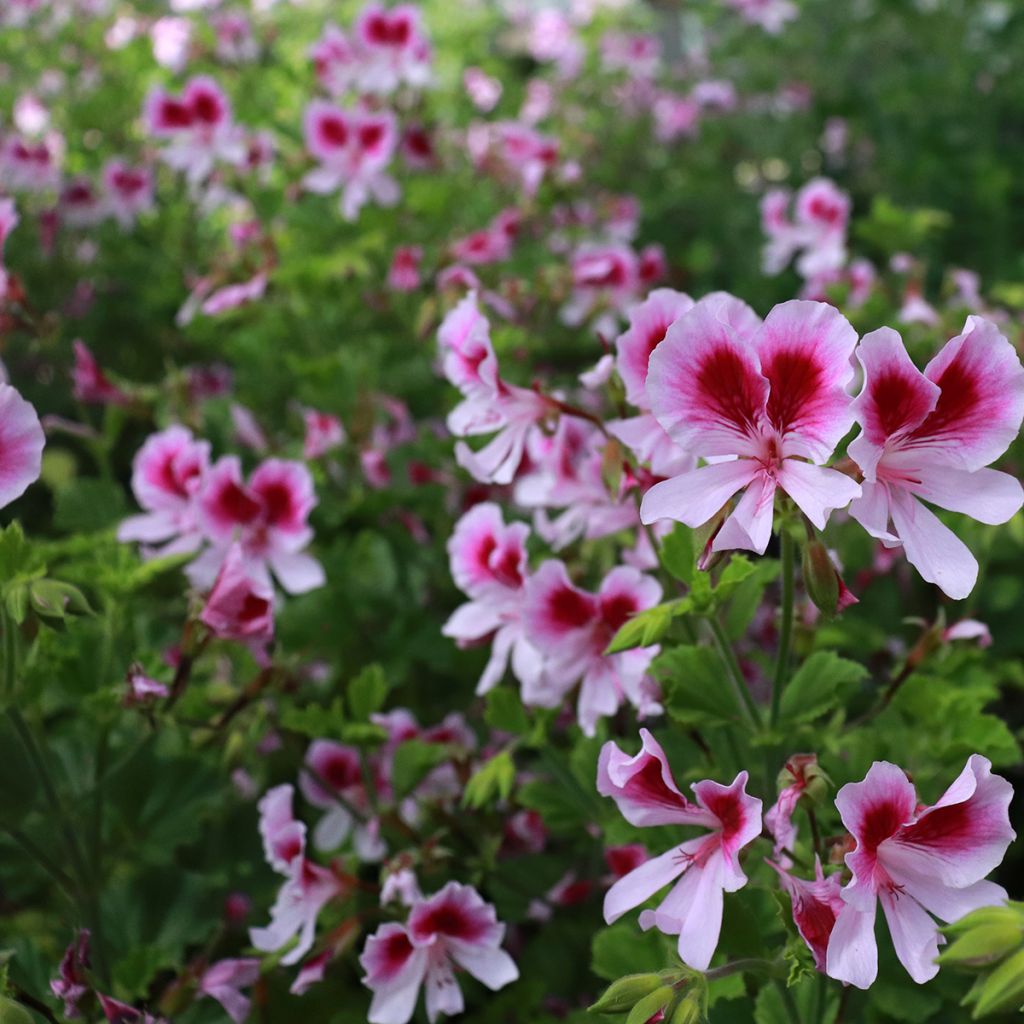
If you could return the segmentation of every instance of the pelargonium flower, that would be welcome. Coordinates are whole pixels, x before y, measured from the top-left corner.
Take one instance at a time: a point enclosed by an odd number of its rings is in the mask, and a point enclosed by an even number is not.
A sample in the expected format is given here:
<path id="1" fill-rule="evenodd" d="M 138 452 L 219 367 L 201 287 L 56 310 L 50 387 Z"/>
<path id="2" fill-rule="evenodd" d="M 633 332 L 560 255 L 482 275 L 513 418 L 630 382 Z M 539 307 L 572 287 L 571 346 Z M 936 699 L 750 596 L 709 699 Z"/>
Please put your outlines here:
<path id="1" fill-rule="evenodd" d="M 398 246 L 394 253 L 387 277 L 387 285 L 392 291 L 405 292 L 414 291 L 421 283 L 419 267 L 422 256 L 422 248 L 418 246 Z"/>
<path id="2" fill-rule="evenodd" d="M 507 175 L 517 179 L 525 196 L 534 196 L 545 176 L 558 163 L 559 143 L 554 137 L 543 135 L 528 125 L 513 121 L 506 121 L 487 125 L 486 150 L 497 158 Z"/>
<path id="3" fill-rule="evenodd" d="M 314 65 L 318 82 L 331 97 L 340 97 L 352 84 L 358 69 L 358 60 L 353 44 L 341 29 L 333 23 L 327 23 L 320 37 L 309 49 L 309 56 Z"/>
<path id="4" fill-rule="evenodd" d="M 856 848 L 845 857 L 853 878 L 842 890 L 843 907 L 828 940 L 827 975 L 861 988 L 869 988 L 877 975 L 877 951 L 874 928 L 877 905 L 881 902 L 898 958 L 915 982 L 924 983 L 936 975 L 939 935 L 934 917 L 949 923 L 980 907 L 1001 904 L 1007 899 L 1005 890 L 984 878 L 1000 864 L 1010 843 L 1016 838 L 1007 814 L 1014 790 L 1008 781 L 992 773 L 990 761 L 974 753 L 959 776 L 934 805 L 921 807 L 914 786 L 901 768 L 888 762 L 874 762 L 863 781 L 844 785 L 835 799 L 843 822 L 856 841 Z"/>
<path id="5" fill-rule="evenodd" d="M 258 979 L 260 974 L 260 961 L 254 958 L 223 959 L 209 966 L 199 979 L 198 988 L 199 997 L 209 997 L 218 1001 L 235 1024 L 243 1024 L 249 1014 L 252 1001 L 240 992 L 240 988 L 252 986 Z"/>
<path id="6" fill-rule="evenodd" d="M 599 718 L 614 715 L 625 699 L 643 715 L 659 712 L 658 689 L 647 673 L 650 663 L 658 652 L 658 647 L 637 648 L 610 655 L 604 653 L 617 632 L 630 616 L 653 606 L 661 599 L 661 586 L 657 581 L 629 567 L 621 566 L 607 573 L 596 595 L 573 586 L 563 562 L 549 559 L 526 582 L 525 626 L 530 639 L 545 658 L 544 670 L 535 685 L 523 685 L 523 702 L 543 706 L 558 706 L 577 681 L 581 682 L 577 708 L 578 723 L 586 735 L 593 736 Z"/>
<path id="7" fill-rule="evenodd" d="M 390 111 L 373 112 L 357 110 L 345 110 L 320 100 L 315 100 L 307 107 L 304 124 L 305 147 L 320 164 L 303 178 L 304 188 L 316 193 L 341 192 L 340 209 L 346 220 L 354 220 L 363 206 L 372 199 L 382 206 L 393 206 L 399 198 L 399 187 L 385 171 L 395 152 L 398 138 L 396 119 Z"/>
<path id="8" fill-rule="evenodd" d="M 81 1016 L 80 1001 L 90 993 L 91 987 L 85 972 L 90 969 L 90 930 L 80 928 L 74 941 L 68 945 L 62 957 L 59 969 L 59 976 L 50 980 L 50 988 L 54 996 L 63 1002 L 63 1016 L 73 1019 Z"/>
<path id="9" fill-rule="evenodd" d="M 131 401 L 126 393 L 110 381 L 88 347 L 79 339 L 73 342 L 74 362 L 72 373 L 74 397 L 79 401 L 92 404 L 103 404 L 124 405 Z"/>
<path id="10" fill-rule="evenodd" d="M 45 446 L 45 436 L 37 414 L 33 406 L 11 385 L 0 383 L 0 507 L 6 506 L 22 495 L 30 485 L 40 477 L 42 464 L 42 453 Z"/>
<path id="11" fill-rule="evenodd" d="M 617 319 L 636 298 L 640 280 L 637 254 L 627 245 L 590 243 L 580 247 L 571 259 L 573 293 L 560 311 L 562 321 L 571 326 L 580 326 L 593 312 L 600 314 L 594 323 L 595 332 L 610 338 L 616 334 Z"/>
<path id="12" fill-rule="evenodd" d="M 282 785 L 269 790 L 259 802 L 260 821 L 259 828 L 268 864 L 286 879 L 271 911 L 271 922 L 267 927 L 250 929 L 250 940 L 253 946 L 262 952 L 275 952 L 290 944 L 297 934 L 298 940 L 281 959 L 281 964 L 292 965 L 302 959 L 314 943 L 317 918 L 324 905 L 342 892 L 342 885 L 332 872 L 310 861 L 305 854 L 306 825 L 294 818 L 292 810 L 294 789 L 289 785 Z"/>
<path id="13" fill-rule="evenodd" d="M 132 490 L 144 513 L 125 520 L 118 529 L 118 539 L 123 542 L 139 541 L 146 545 L 164 545 L 156 549 L 144 548 L 144 554 L 172 554 L 196 550 L 203 541 L 198 517 L 197 496 L 203 484 L 209 464 L 209 442 L 194 439 L 191 431 L 181 425 L 173 425 L 148 438 L 133 460 Z"/>
<path id="14" fill-rule="evenodd" d="M 223 561 L 199 618 L 218 638 L 245 643 L 260 661 L 266 660 L 265 648 L 274 638 L 274 591 L 268 580 L 252 575 L 240 544 L 236 542 L 231 545 Z"/>
<path id="15" fill-rule="evenodd" d="M 422 26 L 420 9 L 412 4 L 400 4 L 388 9 L 377 3 L 370 3 L 361 12 L 355 23 L 355 42 L 359 60 L 357 74 L 358 85 L 363 92 L 383 94 L 392 92 L 402 83 L 419 90 L 429 84 L 431 75 L 431 50 L 429 41 Z"/>
<path id="16" fill-rule="evenodd" d="M 643 911 L 640 916 L 641 929 L 657 928 L 665 934 L 678 935 L 678 955 L 690 968 L 707 970 L 720 936 L 724 892 L 735 892 L 748 882 L 737 858 L 740 850 L 760 835 L 762 802 L 746 794 L 747 772 L 740 772 L 728 787 L 707 779 L 693 785 L 697 803 L 690 802 L 677 787 L 663 749 L 646 729 L 640 729 L 642 749 L 631 758 L 611 740 L 603 746 L 598 764 L 597 787 L 599 794 L 613 798 L 623 816 L 633 826 L 690 825 L 711 829 L 707 834 L 685 842 L 656 857 L 651 858 L 616 882 L 604 897 L 604 919 L 610 924 L 672 882 L 676 883 L 657 909 Z"/>
<path id="17" fill-rule="evenodd" d="M 792 865 L 786 851 L 792 851 L 798 830 L 791 820 L 798 804 L 813 779 L 821 777 L 816 754 L 796 754 L 787 759 L 783 772 L 788 783 L 781 789 L 777 801 L 765 814 L 764 820 L 766 829 L 774 839 L 773 856 L 782 859 L 782 867 L 787 868 Z"/>
<path id="18" fill-rule="evenodd" d="M 307 408 L 303 413 L 305 432 L 303 444 L 303 457 L 307 460 L 313 460 L 340 446 L 346 441 L 347 437 L 343 424 L 336 415 Z"/>
<path id="19" fill-rule="evenodd" d="M 795 201 L 795 219 L 791 221 L 788 215 L 790 196 L 789 191 L 778 189 L 769 191 L 762 199 L 761 208 L 762 227 L 768 237 L 763 259 L 764 271 L 769 274 L 779 273 L 797 253 L 801 254 L 797 262 L 797 269 L 804 278 L 813 279 L 840 269 L 846 261 L 846 233 L 850 208 L 849 197 L 827 178 L 817 178 L 804 185 L 797 194 Z"/>
<path id="20" fill-rule="evenodd" d="M 218 161 L 238 166 L 245 158 L 244 132 L 234 124 L 229 100 L 218 84 L 208 76 L 197 76 L 189 80 L 179 97 L 157 88 L 146 100 L 144 116 L 149 131 L 154 137 L 168 140 L 168 144 L 160 156 L 171 168 L 185 173 L 190 184 L 197 185 L 207 178 Z"/>
<path id="21" fill-rule="evenodd" d="M 505 524 L 500 507 L 492 503 L 482 503 L 475 506 L 459 520 L 447 545 L 452 576 L 458 586 L 470 599 L 453 613 L 442 628 L 442 633 L 464 643 L 482 642 L 489 638 L 492 646 L 491 655 L 477 685 L 477 694 L 486 693 L 500 681 L 511 661 L 514 674 L 525 685 L 534 680 L 542 668 L 542 658 L 528 638 L 522 616 L 527 572 L 526 545 L 530 528 L 521 523 Z"/>
<path id="22" fill-rule="evenodd" d="M 249 569 L 255 577 L 269 582 L 271 571 L 284 589 L 291 594 L 305 593 L 322 585 L 325 578 L 321 565 L 303 550 L 314 535 L 306 520 L 317 502 L 309 470 L 301 463 L 276 459 L 264 460 L 245 483 L 237 456 L 227 456 L 218 460 L 208 472 L 198 500 L 200 525 L 213 546 L 188 567 L 189 578 L 198 586 L 210 586 L 230 545 L 237 537 Z"/>
<path id="23" fill-rule="evenodd" d="M 369 814 L 369 805 L 359 752 L 356 748 L 327 739 L 313 740 L 307 751 L 300 781 L 300 790 L 309 802 L 325 812 L 313 830 L 313 843 L 317 850 L 328 852 L 336 850 L 354 830 L 354 847 L 361 861 L 377 862 L 385 851 L 373 829 L 356 821 L 350 807 Z"/>
<path id="24" fill-rule="evenodd" d="M 921 373 L 911 361 L 897 332 L 885 327 L 864 337 L 857 353 L 865 372 L 865 386 L 853 405 L 863 432 L 849 445 L 849 453 L 864 472 L 863 494 L 849 506 L 851 516 L 889 548 L 902 544 L 908 558 L 925 580 L 937 584 L 950 598 L 963 599 L 971 592 L 977 577 L 978 564 L 964 543 L 921 502 L 928 502 L 990 524 L 1006 523 L 1022 506 L 1024 492 L 1015 477 L 986 467 L 1002 455 L 1018 434 L 1024 414 L 1024 369 L 1014 348 L 991 321 L 969 315 L 962 333 L 948 342 Z"/>
<path id="25" fill-rule="evenodd" d="M 102 173 L 102 178 L 106 207 L 109 212 L 124 229 L 130 228 L 139 215 L 150 211 L 154 204 L 154 186 L 152 173 L 148 168 L 132 166 L 121 160 L 115 159 L 107 162 Z"/>
<path id="26" fill-rule="evenodd" d="M 0 183 L 12 191 L 19 192 L 41 193 L 55 190 L 60 182 L 60 155 L 62 147 L 62 138 L 51 133 L 41 140 L 30 140 L 12 133 L 7 135 L 0 144 Z"/>
<path id="27" fill-rule="evenodd" d="M 537 392 L 507 384 L 499 375 L 497 359 L 490 341 L 489 323 L 478 307 L 475 291 L 470 293 L 447 314 L 437 333 L 444 363 L 444 371 L 450 382 L 462 391 L 464 399 L 448 416 L 448 429 L 457 437 L 496 433 L 495 437 L 481 450 L 474 451 L 461 441 L 455 449 L 457 463 L 482 482 L 509 483 L 520 465 L 528 435 L 551 410 L 551 402 Z"/>
<path id="28" fill-rule="evenodd" d="M 837 918 L 846 905 L 841 895 L 841 881 L 838 874 L 824 876 L 819 858 L 815 856 L 815 878 L 809 881 L 792 875 L 784 867 L 769 861 L 778 874 L 783 888 L 790 897 L 794 922 L 803 940 L 811 952 L 817 969 L 821 972 L 825 972 L 828 943 Z"/>
<path id="29" fill-rule="evenodd" d="M 405 926 L 394 922 L 382 925 L 368 940 L 359 961 L 366 972 L 363 983 L 374 992 L 368 1019 L 371 1024 L 406 1024 L 412 1018 L 421 987 L 425 987 L 428 1019 L 433 1023 L 440 1014 L 453 1015 L 463 1012 L 464 1000 L 452 967 L 460 967 L 494 992 L 518 979 L 519 973 L 512 958 L 500 948 L 505 929 L 496 919 L 496 912 L 472 887 L 450 881 L 443 889 L 414 906 Z"/>
<path id="30" fill-rule="evenodd" d="M 824 304 L 796 300 L 776 306 L 753 335 L 746 338 L 719 314 L 717 304 L 699 305 L 675 322 L 651 357 L 646 390 L 655 416 L 672 439 L 683 449 L 717 461 L 657 484 L 644 495 L 640 517 L 645 524 L 667 517 L 696 528 L 715 516 L 738 490 L 744 493 L 713 539 L 712 550 L 747 549 L 763 555 L 771 535 L 775 490 L 783 490 L 818 529 L 823 529 L 831 510 L 844 507 L 860 493 L 860 487 L 846 475 L 823 466 L 854 421 L 847 387 L 852 377 L 851 359 L 857 334 L 838 311 Z"/>

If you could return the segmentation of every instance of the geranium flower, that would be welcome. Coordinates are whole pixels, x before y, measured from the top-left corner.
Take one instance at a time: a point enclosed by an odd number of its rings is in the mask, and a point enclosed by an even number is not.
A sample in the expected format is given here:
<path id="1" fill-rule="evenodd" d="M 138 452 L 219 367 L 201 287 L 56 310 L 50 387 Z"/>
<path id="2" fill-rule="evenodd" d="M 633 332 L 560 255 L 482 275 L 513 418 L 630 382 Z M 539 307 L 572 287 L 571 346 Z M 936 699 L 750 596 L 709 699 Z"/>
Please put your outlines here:
<path id="1" fill-rule="evenodd" d="M 463 1012 L 464 1002 L 453 968 L 459 966 L 494 992 L 516 980 L 520 974 L 512 958 L 500 947 L 506 928 L 496 920 L 495 910 L 472 887 L 450 881 L 442 890 L 413 907 L 406 925 L 391 923 L 382 925 L 368 940 L 359 961 L 366 972 L 363 982 L 374 994 L 368 1018 L 371 1024 L 406 1024 L 412 1017 L 421 987 L 425 987 L 428 1019 L 433 1023 L 440 1014 L 453 1015 Z"/>
<path id="2" fill-rule="evenodd" d="M 746 794 L 747 773 L 742 771 L 728 787 L 706 779 L 693 785 L 697 801 L 693 804 L 678 790 L 662 747 L 646 729 L 640 729 L 642 748 L 631 758 L 611 740 L 603 746 L 598 765 L 597 792 L 613 798 L 623 816 L 634 826 L 693 825 L 711 829 L 707 834 L 685 842 L 647 861 L 617 881 L 604 897 L 604 919 L 610 924 L 672 882 L 676 883 L 657 909 L 643 911 L 640 916 L 641 929 L 656 927 L 665 934 L 678 935 L 678 955 L 690 968 L 707 970 L 720 936 L 724 892 L 735 892 L 748 882 L 738 861 L 738 852 L 761 834 L 761 801 Z"/>
<path id="3" fill-rule="evenodd" d="M 711 550 L 748 549 L 763 555 L 771 535 L 775 491 L 783 490 L 818 529 L 823 529 L 830 512 L 860 495 L 860 487 L 847 476 L 823 466 L 853 422 L 851 400 L 845 389 L 852 377 L 851 359 L 857 334 L 837 310 L 820 303 L 793 301 L 776 306 L 753 335 L 746 339 L 718 313 L 716 303 L 696 307 L 674 323 L 650 359 L 647 391 L 655 417 L 673 440 L 684 449 L 718 461 L 657 484 L 644 495 L 640 518 L 647 524 L 667 517 L 697 528 L 714 516 L 738 490 L 744 493 L 714 539 Z"/>
<path id="4" fill-rule="evenodd" d="M 857 354 L 865 373 L 865 386 L 853 405 L 863 431 L 848 447 L 864 474 L 863 495 L 849 506 L 851 516 L 888 547 L 903 546 L 909 560 L 926 581 L 933 582 L 953 599 L 964 599 L 975 586 L 978 564 L 964 543 L 923 504 L 922 500 L 990 524 L 1006 523 L 1021 507 L 1024 497 L 1020 483 L 1010 475 L 986 467 L 1002 455 L 1017 436 L 1024 414 L 1024 369 L 1014 348 L 990 321 L 970 315 L 961 334 L 950 340 L 921 373 L 912 363 L 897 332 L 885 327 L 864 337 Z"/>
<path id="5" fill-rule="evenodd" d="M 1007 816 L 1014 789 L 1005 779 L 991 773 L 991 762 L 976 753 L 969 758 L 963 772 L 934 805 L 920 807 L 914 786 L 900 767 L 887 762 L 875 762 L 862 782 L 844 785 L 835 801 L 844 824 L 856 841 L 856 848 L 845 857 L 853 879 L 842 889 L 843 906 L 828 941 L 827 972 L 833 978 L 867 989 L 877 975 L 877 951 L 874 928 L 877 905 L 881 902 L 898 958 L 916 983 L 924 983 L 936 975 L 939 933 L 933 916 L 949 923 L 980 907 L 1001 904 L 1008 898 L 1001 887 L 983 879 L 999 865 L 1015 835 Z"/>
<path id="6" fill-rule="evenodd" d="M 42 464 L 42 453 L 45 446 L 45 436 L 35 408 L 10 384 L 0 383 L 0 507 L 6 506 L 22 495 L 40 476 Z"/>

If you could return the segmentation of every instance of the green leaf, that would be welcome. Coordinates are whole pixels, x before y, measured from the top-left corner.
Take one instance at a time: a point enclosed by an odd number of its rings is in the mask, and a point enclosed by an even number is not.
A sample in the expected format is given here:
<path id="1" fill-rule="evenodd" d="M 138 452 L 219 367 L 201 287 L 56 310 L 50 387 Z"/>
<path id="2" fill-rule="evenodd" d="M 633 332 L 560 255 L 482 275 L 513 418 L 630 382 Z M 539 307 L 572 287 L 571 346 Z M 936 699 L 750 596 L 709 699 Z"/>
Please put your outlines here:
<path id="1" fill-rule="evenodd" d="M 55 499 L 54 522 L 58 529 L 71 533 L 78 532 L 96 532 L 109 527 L 125 516 L 127 510 L 124 492 L 120 486 L 112 482 L 96 479 L 83 478 L 74 480 L 56 492 Z"/>
<path id="2" fill-rule="evenodd" d="M 516 735 L 524 735 L 530 728 L 530 721 L 523 706 L 519 693 L 509 687 L 493 689 L 486 696 L 485 721 L 492 729 Z"/>
<path id="3" fill-rule="evenodd" d="M 384 704 L 389 688 L 389 684 L 382 667 L 378 664 L 372 664 L 363 669 L 348 685 L 348 701 L 352 717 L 358 721 L 365 721 L 374 713 L 380 711 Z"/>
<path id="4" fill-rule="evenodd" d="M 607 981 L 613 981 L 625 975 L 659 971 L 668 966 L 669 960 L 664 942 L 657 931 L 640 932 L 634 921 L 624 920 L 597 932 L 592 941 L 592 961 L 591 968 L 594 974 Z"/>
<path id="5" fill-rule="evenodd" d="M 721 574 L 714 590 L 715 602 L 719 605 L 728 600 L 742 583 L 755 573 L 757 566 L 743 555 L 733 555 Z"/>
<path id="6" fill-rule="evenodd" d="M 660 562 L 673 577 L 687 585 L 691 584 L 695 571 L 695 556 L 692 530 L 682 524 L 677 524 L 673 530 L 662 542 L 660 553 Z"/>
<path id="7" fill-rule="evenodd" d="M 665 707 L 673 719 L 688 726 L 707 724 L 734 723 L 741 717 L 735 697 L 717 657 L 708 647 L 680 646 L 671 649 L 658 657 L 653 663 L 652 672 L 662 683 L 665 694 Z"/>
<path id="8" fill-rule="evenodd" d="M 649 646 L 657 642 L 665 635 L 680 602 L 664 603 L 633 615 L 621 626 L 606 649 L 605 654 L 612 654 L 635 648 Z"/>
<path id="9" fill-rule="evenodd" d="M 320 705 L 307 705 L 303 707 L 285 707 L 281 716 L 282 725 L 287 729 L 311 738 L 336 737 L 341 735 L 345 720 L 344 706 L 341 697 L 337 697 L 328 707 Z"/>
<path id="10" fill-rule="evenodd" d="M 19 522 L 15 521 L 0 532 L 0 581 L 5 582 L 29 568 L 32 563 L 32 555 L 30 546 L 26 540 L 23 530 Z"/>
<path id="11" fill-rule="evenodd" d="M 395 751 L 393 760 L 392 781 L 396 797 L 400 798 L 411 792 L 434 767 L 450 758 L 451 752 L 446 744 L 428 743 L 415 739 L 411 739 L 402 743 Z"/>
<path id="12" fill-rule="evenodd" d="M 781 720 L 792 724 L 810 721 L 825 714 L 844 703 L 868 674 L 866 668 L 858 663 L 842 658 L 830 651 L 818 651 L 809 656 L 793 676 L 786 687 L 781 702 Z"/>
<path id="13" fill-rule="evenodd" d="M 462 802 L 465 807 L 472 809 L 480 809 L 496 799 L 506 799 L 510 796 L 515 780 L 515 766 L 510 752 L 504 749 L 480 767 L 470 779 L 465 788 Z"/>
<path id="14" fill-rule="evenodd" d="M 886 978 L 878 978 L 870 990 L 870 1002 L 888 1019 L 918 1024 L 930 1020 L 941 1007 L 943 1002 L 942 996 L 932 990 L 914 984 L 908 980 L 899 982 Z"/>
<path id="15" fill-rule="evenodd" d="M 536 811 L 541 815 L 546 826 L 554 832 L 573 832 L 586 826 L 590 819 L 590 808 L 575 786 L 568 786 L 544 780 L 534 780 L 522 786 L 518 795 L 519 802 L 525 807 Z"/>

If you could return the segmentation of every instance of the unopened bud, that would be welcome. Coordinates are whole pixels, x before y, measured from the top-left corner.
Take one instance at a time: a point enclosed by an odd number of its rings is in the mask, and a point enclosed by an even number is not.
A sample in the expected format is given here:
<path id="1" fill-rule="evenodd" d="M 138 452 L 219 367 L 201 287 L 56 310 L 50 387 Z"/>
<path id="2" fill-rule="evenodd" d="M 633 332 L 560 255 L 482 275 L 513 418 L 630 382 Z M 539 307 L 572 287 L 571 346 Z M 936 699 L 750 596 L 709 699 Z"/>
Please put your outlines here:
<path id="1" fill-rule="evenodd" d="M 671 985 L 663 985 L 635 1003 L 626 1020 L 626 1024 L 646 1024 L 669 1004 L 676 992 Z"/>
<path id="2" fill-rule="evenodd" d="M 975 1018 L 998 1013 L 1019 1010 L 1024 1004 L 1024 949 L 1022 949 L 999 965 L 981 985 L 974 1013 Z"/>
<path id="3" fill-rule="evenodd" d="M 957 921 L 942 927 L 941 931 L 948 936 L 956 936 L 985 925 L 1011 924 L 1024 931 L 1024 904 L 1017 902 L 1011 901 L 1005 904 L 980 908 L 964 916 Z"/>
<path id="4" fill-rule="evenodd" d="M 839 604 L 839 576 L 825 546 L 819 540 L 810 540 L 804 548 L 802 559 L 803 578 L 807 592 L 813 602 L 822 613 L 830 617 L 836 614 Z"/>
<path id="5" fill-rule="evenodd" d="M 708 1019 L 701 999 L 695 997 L 692 993 L 677 1004 L 668 1020 L 668 1024 L 704 1024 Z"/>
<path id="6" fill-rule="evenodd" d="M 662 978 L 656 973 L 628 975 L 618 979 L 608 987 L 598 1001 L 589 1007 L 589 1011 L 601 1013 L 621 1013 L 631 1010 L 637 1002 L 662 986 Z"/>
<path id="7" fill-rule="evenodd" d="M 1024 934 L 1018 924 L 1008 921 L 982 924 L 964 933 L 938 957 L 938 963 L 961 968 L 980 968 L 994 965 L 1024 944 Z"/>

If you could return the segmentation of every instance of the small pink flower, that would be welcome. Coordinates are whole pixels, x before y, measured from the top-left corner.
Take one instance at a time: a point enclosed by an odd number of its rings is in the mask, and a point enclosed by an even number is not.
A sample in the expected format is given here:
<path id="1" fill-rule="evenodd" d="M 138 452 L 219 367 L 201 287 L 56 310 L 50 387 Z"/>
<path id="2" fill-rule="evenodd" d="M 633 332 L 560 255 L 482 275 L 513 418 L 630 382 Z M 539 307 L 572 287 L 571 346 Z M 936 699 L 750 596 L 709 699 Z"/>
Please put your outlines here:
<path id="1" fill-rule="evenodd" d="M 431 51 L 429 41 L 422 27 L 419 7 L 409 4 L 400 4 L 388 9 L 377 3 L 369 3 L 361 12 L 355 23 L 355 40 L 358 56 L 357 82 L 363 92 L 384 94 L 392 92 L 402 83 L 419 90 L 429 84 L 431 73 Z"/>
<path id="2" fill-rule="evenodd" d="M 73 370 L 73 392 L 76 399 L 85 403 L 125 405 L 131 400 L 120 388 L 110 382 L 88 347 L 80 340 L 76 340 L 73 344 L 75 362 Z"/>
<path id="3" fill-rule="evenodd" d="M 520 974 L 510 956 L 500 948 L 505 928 L 497 921 L 495 911 L 473 888 L 451 881 L 439 892 L 415 905 L 405 926 L 395 923 L 383 924 L 368 940 L 359 961 L 366 973 L 363 983 L 374 992 L 368 1019 L 371 1024 L 406 1024 L 412 1017 L 421 987 L 425 987 L 428 1018 L 433 1022 L 439 1014 L 454 1015 L 463 1012 L 464 1000 L 452 967 L 460 967 L 494 992 L 516 980 Z"/>
<path id="4" fill-rule="evenodd" d="M 310 47 L 309 55 L 314 64 L 319 84 L 333 97 L 338 97 L 345 93 L 352 83 L 358 71 L 358 59 L 352 43 L 340 28 L 334 24 L 327 24 L 318 40 Z"/>
<path id="5" fill-rule="evenodd" d="M 307 408 L 303 414 L 305 426 L 305 434 L 303 446 L 303 457 L 307 460 L 313 460 L 342 445 L 346 440 L 346 434 L 340 419 L 335 415 Z"/>
<path id="6" fill-rule="evenodd" d="M 420 285 L 421 281 L 419 268 L 422 257 L 422 248 L 418 246 L 399 246 L 395 251 L 388 273 L 387 280 L 388 287 L 393 291 L 404 292 L 415 291 Z"/>
<path id="7" fill-rule="evenodd" d="M 240 544 L 234 543 L 229 549 L 199 618 L 218 638 L 246 643 L 256 653 L 261 653 L 274 638 L 273 588 L 264 580 L 250 576 Z"/>
<path id="8" fill-rule="evenodd" d="M 154 186 L 152 173 L 148 168 L 132 166 L 121 160 L 109 160 L 103 169 L 102 178 L 106 206 L 110 213 L 124 229 L 130 228 L 139 215 L 150 211 L 154 205 Z"/>
<path id="9" fill-rule="evenodd" d="M 250 999 L 241 993 L 240 988 L 252 986 L 258 979 L 260 974 L 260 960 L 251 958 L 243 959 L 224 959 L 210 966 L 200 978 L 198 988 L 199 996 L 212 998 L 219 1002 L 235 1024 L 242 1024 L 248 1017 L 251 1005 Z"/>
<path id="10" fill-rule="evenodd" d="M 15 388 L 7 384 L 0 383 L 0 507 L 6 506 L 22 495 L 29 486 L 40 477 L 45 439 L 42 427 L 33 406 L 21 396 Z"/>
<path id="11" fill-rule="evenodd" d="M 603 746 L 598 766 L 597 787 L 599 794 L 612 797 L 628 822 L 641 828 L 659 825 L 700 825 L 711 830 L 708 834 L 685 842 L 645 862 L 615 883 L 604 898 L 604 917 L 610 924 L 672 882 L 676 883 L 656 911 L 644 910 L 640 916 L 641 928 L 657 927 L 663 934 L 678 935 L 678 956 L 695 970 L 707 970 L 717 945 L 721 926 L 724 892 L 735 892 L 748 882 L 738 860 L 739 851 L 761 834 L 761 801 L 746 794 L 747 773 L 742 771 L 728 787 L 706 779 L 692 786 L 698 802 L 692 803 L 678 790 L 663 750 L 648 731 L 641 728 L 642 749 L 632 758 L 611 741 Z"/>
<path id="12" fill-rule="evenodd" d="M 836 920 L 846 904 L 841 895 L 841 883 L 838 873 L 824 877 L 819 858 L 815 857 L 815 880 L 809 881 L 794 877 L 779 865 L 769 862 L 779 875 L 783 887 L 791 899 L 793 919 L 801 936 L 811 952 L 817 969 L 824 973 L 828 945 Z"/>
<path id="13" fill-rule="evenodd" d="M 168 696 L 170 691 L 166 685 L 145 675 L 140 666 L 134 665 L 129 668 L 126 678 L 126 691 L 123 701 L 124 707 L 144 707 Z"/>
<path id="14" fill-rule="evenodd" d="M 999 865 L 1014 835 L 1007 812 L 1014 790 L 1006 780 L 991 773 L 991 762 L 977 754 L 971 756 L 960 776 L 933 806 L 920 807 L 914 787 L 900 767 L 887 762 L 875 762 L 862 782 L 844 785 L 835 800 L 844 824 L 856 840 L 856 848 L 845 857 L 853 878 L 842 890 L 843 907 L 831 933 L 827 954 L 827 973 L 832 977 L 864 989 L 872 984 L 878 971 L 874 928 L 877 904 L 881 902 L 898 958 L 919 985 L 937 974 L 939 930 L 933 916 L 949 923 L 980 907 L 1004 903 L 1007 895 L 1000 886 L 983 879 Z"/>
<path id="15" fill-rule="evenodd" d="M 500 80 L 488 75 L 480 67 L 469 67 L 463 71 L 463 84 L 467 94 L 476 109 L 483 113 L 488 113 L 497 105 L 502 93 L 502 85 Z"/>
<path id="16" fill-rule="evenodd" d="M 63 1001 L 63 1015 L 70 1019 L 76 1019 L 83 1014 L 78 1004 L 92 990 L 85 973 L 90 967 L 90 933 L 88 929 L 80 929 L 74 941 L 66 949 L 60 964 L 58 977 L 50 980 L 50 987 L 54 996 Z"/>

